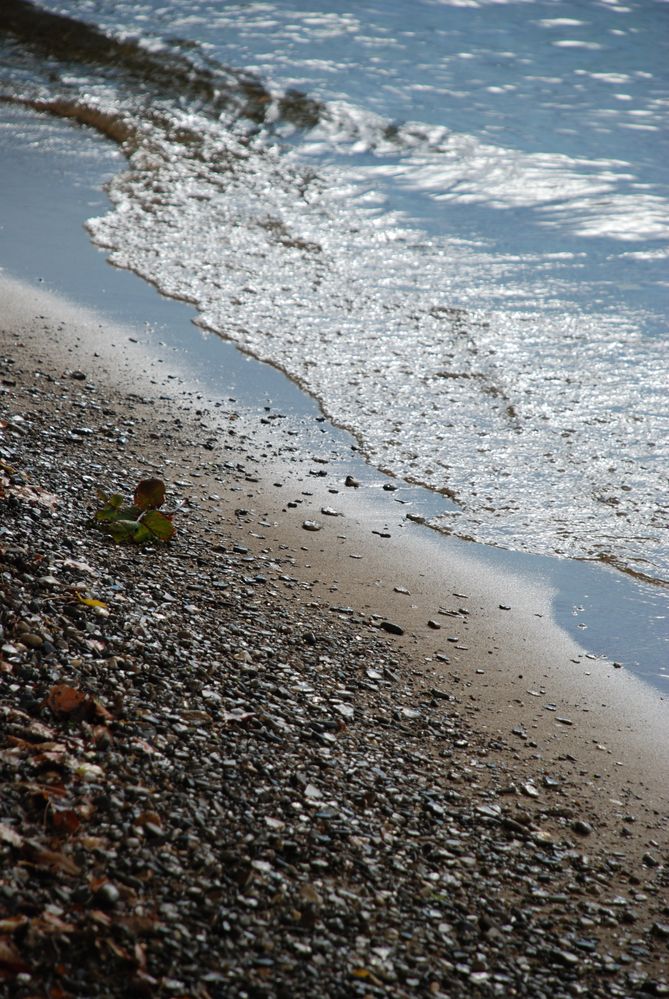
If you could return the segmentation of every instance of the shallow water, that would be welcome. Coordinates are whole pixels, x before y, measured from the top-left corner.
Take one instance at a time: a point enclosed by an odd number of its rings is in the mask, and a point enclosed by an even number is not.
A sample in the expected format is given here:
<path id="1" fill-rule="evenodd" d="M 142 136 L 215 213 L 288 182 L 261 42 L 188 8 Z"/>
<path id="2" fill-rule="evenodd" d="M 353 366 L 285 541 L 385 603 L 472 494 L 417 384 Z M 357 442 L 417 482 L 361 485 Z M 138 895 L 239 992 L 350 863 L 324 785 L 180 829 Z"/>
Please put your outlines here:
<path id="1" fill-rule="evenodd" d="M 25 5 L 6 0 L 0 20 L 15 17 L 2 53 L 1 91 L 6 97 L 93 125 L 117 140 L 124 154 L 109 171 L 113 210 L 91 205 L 89 231 L 113 262 L 144 276 L 167 294 L 193 303 L 203 325 L 286 371 L 317 398 L 334 421 L 350 430 L 376 465 L 447 496 L 435 521 L 445 531 L 513 549 L 600 560 L 651 580 L 669 581 L 666 275 L 669 203 L 664 122 L 669 95 L 667 9 L 665 4 L 437 3 L 362 4 L 353 12 L 335 4 L 51 3 L 43 5 L 97 27 L 38 19 Z"/>
<path id="2" fill-rule="evenodd" d="M 238 409 L 250 417 L 266 416 L 265 407 L 285 416 L 300 447 L 308 453 L 337 452 L 342 456 L 342 476 L 352 471 L 366 486 L 365 493 L 391 525 L 406 510 L 430 518 L 439 516 L 449 504 L 442 496 L 423 488 L 402 486 L 391 495 L 380 489 L 383 479 L 351 451 L 352 437 L 322 421 L 318 406 L 277 370 L 240 353 L 230 344 L 192 328 L 193 308 L 157 295 L 149 285 L 125 270 L 108 267 L 103 253 L 94 249 L 82 226 L 88 210 L 106 204 L 99 188 L 116 169 L 115 147 L 89 130 L 79 143 L 72 140 L 78 126 L 15 108 L 0 129 L 0 174 L 6 180 L 0 189 L 0 266 L 34 284 L 41 284 L 101 313 L 114 324 L 127 324 L 136 335 L 164 351 L 167 362 L 175 362 L 190 382 L 201 386 L 204 395 L 229 401 L 232 396 Z M 599 564 L 530 555 L 462 542 L 442 536 L 434 551 L 447 562 L 453 555 L 489 563 L 503 582 L 513 573 L 541 592 L 551 592 L 553 618 L 597 659 L 589 668 L 597 672 L 614 658 L 665 696 L 669 690 L 669 602 L 664 588 L 642 583 Z"/>

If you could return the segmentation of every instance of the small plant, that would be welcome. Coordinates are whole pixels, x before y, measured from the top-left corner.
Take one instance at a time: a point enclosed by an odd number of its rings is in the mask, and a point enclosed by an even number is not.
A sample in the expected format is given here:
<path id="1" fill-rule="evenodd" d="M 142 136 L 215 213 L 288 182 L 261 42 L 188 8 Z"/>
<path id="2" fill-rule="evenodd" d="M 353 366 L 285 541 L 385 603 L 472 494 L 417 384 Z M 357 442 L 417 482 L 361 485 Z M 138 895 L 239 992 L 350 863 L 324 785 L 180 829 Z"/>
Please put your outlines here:
<path id="1" fill-rule="evenodd" d="M 164 513 L 159 510 L 165 499 L 165 485 L 160 479 L 152 478 L 140 481 L 135 490 L 132 505 L 124 505 L 124 498 L 118 494 L 108 495 L 99 490 L 98 498 L 104 505 L 96 511 L 95 521 L 118 542 L 130 541 L 139 544 L 149 541 L 169 541 L 176 531 L 170 515 Z"/>

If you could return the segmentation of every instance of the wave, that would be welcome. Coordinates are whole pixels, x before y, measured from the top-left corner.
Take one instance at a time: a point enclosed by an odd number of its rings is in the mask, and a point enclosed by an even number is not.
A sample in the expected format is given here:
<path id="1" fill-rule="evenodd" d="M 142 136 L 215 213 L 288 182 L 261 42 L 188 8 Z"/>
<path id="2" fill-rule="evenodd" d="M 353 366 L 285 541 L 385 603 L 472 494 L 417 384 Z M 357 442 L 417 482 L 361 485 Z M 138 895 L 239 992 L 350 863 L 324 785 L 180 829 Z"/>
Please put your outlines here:
<path id="1" fill-rule="evenodd" d="M 640 337 L 634 314 L 612 316 L 574 310 L 562 269 L 579 265 L 574 253 L 510 254 L 478 242 L 427 234 L 384 203 L 379 177 L 426 192 L 430 198 L 467 206 L 482 203 L 497 211 L 532 209 L 549 225 L 559 218 L 586 237 L 595 199 L 610 201 L 612 220 L 634 212 L 618 188 L 624 165 L 521 154 L 423 123 L 394 123 L 345 102 L 321 102 L 299 91 L 273 92 L 262 80 L 160 39 L 120 36 L 19 0 L 3 0 L 0 28 L 10 40 L 2 74 L 2 97 L 94 127 L 119 143 L 129 163 L 108 185 L 113 211 L 88 223 L 90 233 L 115 265 L 133 270 L 168 295 L 195 304 L 201 325 L 283 370 L 316 397 L 332 420 L 352 431 L 375 465 L 448 495 L 457 505 L 435 525 L 450 533 L 508 547 L 601 560 L 658 581 L 666 568 L 666 511 L 661 505 L 664 424 L 663 347 Z M 637 213 L 639 239 L 654 234 L 655 214 Z"/>

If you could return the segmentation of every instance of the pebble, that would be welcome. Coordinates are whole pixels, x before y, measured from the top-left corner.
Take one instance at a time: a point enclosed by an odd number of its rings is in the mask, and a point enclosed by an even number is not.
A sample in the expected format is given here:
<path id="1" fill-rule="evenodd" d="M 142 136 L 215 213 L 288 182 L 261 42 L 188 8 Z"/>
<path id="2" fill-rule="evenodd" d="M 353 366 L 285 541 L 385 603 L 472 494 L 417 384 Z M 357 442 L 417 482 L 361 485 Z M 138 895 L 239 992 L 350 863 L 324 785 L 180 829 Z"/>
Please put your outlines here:
<path id="1" fill-rule="evenodd" d="M 310 532 L 317 532 L 321 530 L 323 526 L 320 522 L 312 520 L 305 520 L 302 525 L 303 529 Z"/>
<path id="2" fill-rule="evenodd" d="M 103 999 L 139 994 L 281 997 L 512 995 L 535 999 L 666 994 L 666 945 L 669 934 L 664 887 L 664 831 L 641 799 L 634 802 L 638 823 L 617 811 L 613 829 L 581 819 L 599 814 L 581 792 L 590 778 L 548 744 L 530 764 L 528 735 L 522 725 L 476 730 L 469 675 L 458 676 L 410 655 L 382 633 L 403 634 L 405 629 L 353 606 L 331 607 L 304 589 L 291 549 L 247 533 L 250 525 L 227 515 L 223 527 L 183 511 L 174 547 L 139 552 L 111 544 L 82 525 L 82 484 L 131 479 L 141 459 L 132 448 L 151 439 L 140 402 L 123 399 L 123 419 L 138 421 L 119 463 L 102 428 L 119 419 L 88 409 L 86 447 L 65 443 L 72 406 L 54 405 L 53 421 L 37 419 L 40 397 L 30 395 L 25 474 L 44 474 L 44 485 L 77 496 L 77 505 L 63 502 L 58 518 L 24 516 L 20 505 L 2 507 L 0 751 L 3 759 L 0 830 L 3 973 L 18 952 L 25 971 L 8 983 L 11 994 L 44 995 L 57 991 Z M 198 444 L 179 449 L 176 431 L 167 452 L 197 502 Z M 82 692 L 87 718 L 59 717 L 48 706 L 49 690 L 57 684 Z M 239 452 L 222 452 L 227 484 L 247 495 L 254 465 Z M 74 597 L 83 571 L 64 563 L 75 559 L 88 567 L 85 593 L 108 602 L 109 616 L 101 618 Z M 187 414 L 165 406 L 167 425 L 155 423 L 155 461 L 163 461 L 175 411 L 186 427 Z M 621 825 L 646 852 L 633 867 L 617 832 Z M 41 586 L 34 553 L 50 553 L 40 570 L 52 580 Z"/>
<path id="3" fill-rule="evenodd" d="M 404 629 L 400 626 L 396 624 L 386 620 L 385 620 L 380 623 L 379 627 L 386 632 L 395 635 L 404 635 Z"/>

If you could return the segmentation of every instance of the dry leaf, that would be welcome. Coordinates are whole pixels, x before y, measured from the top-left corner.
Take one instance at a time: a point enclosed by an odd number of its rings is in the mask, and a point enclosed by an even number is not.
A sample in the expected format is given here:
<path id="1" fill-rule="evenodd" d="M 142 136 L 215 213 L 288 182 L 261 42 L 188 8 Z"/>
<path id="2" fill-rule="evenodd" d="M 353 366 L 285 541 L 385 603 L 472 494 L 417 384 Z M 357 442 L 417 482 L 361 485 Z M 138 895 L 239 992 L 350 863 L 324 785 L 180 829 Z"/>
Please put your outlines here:
<path id="1" fill-rule="evenodd" d="M 32 843 L 26 843 L 27 851 L 30 862 L 35 866 L 72 876 L 76 876 L 80 873 L 80 869 L 71 857 L 65 854 L 40 847 Z"/>
<path id="2" fill-rule="evenodd" d="M 32 920 L 32 926 L 37 930 L 46 933 L 62 933 L 66 934 L 75 932 L 76 928 L 74 924 L 68 923 L 63 920 L 57 915 L 47 910 L 45 910 L 40 916 Z"/>
<path id="3" fill-rule="evenodd" d="M 77 832 L 81 825 L 81 819 L 75 810 L 71 809 L 63 809 L 53 808 L 50 813 L 51 824 L 55 830 L 67 835 Z"/>
<path id="4" fill-rule="evenodd" d="M 21 914 L 0 919 L 0 934 L 12 934 L 19 928 L 26 925 L 29 921 L 28 916 Z"/>
<path id="5" fill-rule="evenodd" d="M 21 847 L 24 841 L 22 836 L 16 832 L 13 828 L 3 823 L 0 823 L 0 842 L 3 842 L 15 847 Z"/>
<path id="6" fill-rule="evenodd" d="M 66 718 L 71 717 L 81 711 L 82 707 L 87 702 L 87 696 L 79 690 L 67 684 L 57 684 L 51 688 L 47 697 L 46 702 L 51 711 L 57 716 Z"/>
<path id="7" fill-rule="evenodd" d="M 80 593 L 77 591 L 76 595 L 79 602 L 86 605 L 90 607 L 97 608 L 108 609 L 108 605 L 104 602 L 100 600 L 94 598 L 90 598 L 82 597 Z"/>
<path id="8" fill-rule="evenodd" d="M 18 949 L 12 940 L 6 936 L 0 936 L 0 980 L 5 980 L 18 974 L 27 972 L 29 970 L 28 965 L 24 962 Z"/>

